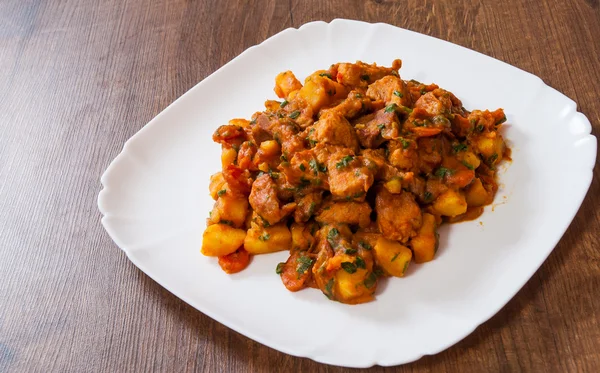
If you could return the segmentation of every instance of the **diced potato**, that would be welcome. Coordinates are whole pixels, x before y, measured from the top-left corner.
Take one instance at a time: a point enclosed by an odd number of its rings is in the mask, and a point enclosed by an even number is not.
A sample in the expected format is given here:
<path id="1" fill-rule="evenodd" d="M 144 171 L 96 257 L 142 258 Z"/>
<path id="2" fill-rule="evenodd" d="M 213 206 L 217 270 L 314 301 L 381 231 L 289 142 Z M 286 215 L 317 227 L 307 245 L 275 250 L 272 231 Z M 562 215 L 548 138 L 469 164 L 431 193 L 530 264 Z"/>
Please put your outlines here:
<path id="1" fill-rule="evenodd" d="M 286 224 L 282 223 L 264 228 L 253 226 L 248 232 L 244 241 L 244 247 L 250 254 L 263 254 L 286 250 L 290 249 L 292 242 L 292 235 Z"/>
<path id="2" fill-rule="evenodd" d="M 481 162 L 478 156 L 474 154 L 475 153 L 468 151 L 466 151 L 464 152 L 459 153 L 460 158 L 459 159 L 464 163 L 465 163 L 473 168 L 471 169 L 477 169 L 479 166 Z"/>
<path id="3" fill-rule="evenodd" d="M 275 79 L 275 86 L 274 90 L 278 97 L 282 98 L 286 98 L 292 92 L 301 89 L 302 85 L 291 71 L 286 71 L 277 75 Z"/>
<path id="4" fill-rule="evenodd" d="M 504 140 L 501 136 L 494 132 L 487 134 L 487 136 L 483 136 L 477 139 L 476 145 L 483 158 L 492 164 L 497 162 L 501 160 L 504 152 L 505 146 Z"/>
<path id="5" fill-rule="evenodd" d="M 280 147 L 279 143 L 275 140 L 267 140 L 269 141 L 264 141 L 261 143 L 259 148 L 265 156 L 272 156 L 277 155 L 280 151 Z"/>
<path id="6" fill-rule="evenodd" d="M 220 194 L 211 213 L 210 220 L 211 223 L 215 223 L 224 222 L 232 224 L 236 227 L 240 227 L 244 226 L 249 206 L 247 198 L 244 196 L 231 194 L 233 192 L 221 190 L 218 194 Z"/>
<path id="7" fill-rule="evenodd" d="M 246 231 L 242 229 L 237 229 L 225 224 L 214 224 L 207 227 L 207 228 L 203 234 L 203 238 L 201 250 L 201 253 L 207 256 L 222 256 L 230 254 L 236 251 L 244 242 L 246 235 Z"/>
<path id="8" fill-rule="evenodd" d="M 416 237 L 413 237 L 410 243 L 414 254 L 414 259 L 416 263 L 424 263 L 433 260 L 434 256 L 437 251 L 438 245 L 439 244 L 436 232 L 436 220 L 434 216 L 425 212 L 423 215 L 423 223 Z"/>
<path id="9" fill-rule="evenodd" d="M 380 237 L 374 247 L 374 251 L 377 264 L 389 275 L 397 277 L 403 277 L 412 258 L 412 251 L 396 241 L 389 240 L 383 237 Z"/>
<path id="10" fill-rule="evenodd" d="M 447 191 L 442 194 L 437 198 L 433 204 L 433 209 L 438 213 L 445 216 L 453 217 L 465 213 L 467 209 L 467 203 L 464 196 L 461 192 L 456 191 L 452 189 L 448 189 Z"/>
<path id="11" fill-rule="evenodd" d="M 335 279 L 335 285 L 336 287 L 335 292 L 337 300 L 349 304 L 357 304 L 367 302 L 373 299 L 372 295 L 375 289 L 375 286 L 366 287 L 365 283 L 368 273 L 367 269 L 357 269 L 355 273 L 350 273 L 343 269 L 341 269 L 336 272 Z"/>
<path id="12" fill-rule="evenodd" d="M 258 165 L 258 168 L 260 171 L 267 172 L 270 170 L 270 167 L 268 163 L 267 162 L 263 162 Z"/>
<path id="13" fill-rule="evenodd" d="M 465 193 L 466 201 L 469 207 L 474 207 L 483 206 L 489 203 L 489 199 L 490 197 L 487 191 L 483 186 L 481 180 L 476 177 L 466 190 Z"/>
<path id="14" fill-rule="evenodd" d="M 236 160 L 237 156 L 237 152 L 235 149 L 231 148 L 223 148 L 221 156 L 221 160 L 222 168 L 224 169 L 229 165 L 233 164 Z"/>
<path id="15" fill-rule="evenodd" d="M 220 172 L 216 173 L 210 177 L 209 189 L 211 197 L 215 200 L 217 200 L 219 191 L 228 189 L 227 188 L 227 184 L 222 173 L 223 172 Z"/>
<path id="16" fill-rule="evenodd" d="M 327 78 L 318 76 L 313 76 L 306 80 L 304 87 L 299 90 L 297 97 L 301 98 L 312 108 L 313 112 L 318 112 L 323 107 L 331 103 L 332 101 L 344 98 L 347 94 L 346 88 L 342 85 Z"/>
<path id="17" fill-rule="evenodd" d="M 401 180 L 397 178 L 394 178 L 384 183 L 384 187 L 391 193 L 394 194 L 398 194 L 402 192 L 402 184 Z"/>
<path id="18" fill-rule="evenodd" d="M 250 121 L 246 120 L 248 119 L 238 118 L 234 118 L 229 121 L 228 124 L 231 125 L 240 126 L 238 127 L 246 128 L 250 125 Z"/>

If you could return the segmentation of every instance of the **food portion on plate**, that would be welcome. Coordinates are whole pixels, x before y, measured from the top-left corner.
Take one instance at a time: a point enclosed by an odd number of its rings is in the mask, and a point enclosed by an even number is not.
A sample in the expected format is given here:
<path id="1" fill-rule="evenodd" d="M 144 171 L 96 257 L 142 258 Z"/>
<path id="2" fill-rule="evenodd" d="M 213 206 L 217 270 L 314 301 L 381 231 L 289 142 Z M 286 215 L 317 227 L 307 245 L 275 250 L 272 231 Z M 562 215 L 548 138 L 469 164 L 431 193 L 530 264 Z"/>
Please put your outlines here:
<path id="1" fill-rule="evenodd" d="M 338 63 L 309 75 L 303 84 L 288 70 L 275 78 L 275 91 L 282 101 L 267 100 L 264 111 L 255 113 L 250 120 L 234 119 L 216 130 L 212 139 L 222 145 L 221 170 L 210 178 L 210 195 L 216 200 L 204 233 L 201 251 L 204 255 L 217 257 L 221 268 L 228 273 L 240 272 L 249 264 L 252 255 L 289 250 L 289 258 L 274 269 L 288 290 L 297 291 L 307 287 L 318 288 L 330 299 L 350 304 L 372 301 L 379 278 L 384 276 L 403 277 L 411 261 L 423 263 L 434 259 L 439 241 L 437 230 L 440 224 L 477 218 L 493 200 L 497 190 L 496 167 L 503 160 L 509 158 L 509 151 L 499 130 L 506 119 L 503 109 L 467 111 L 456 96 L 434 84 L 424 84 L 414 80 L 403 81 L 398 73 L 402 62 L 396 59 L 390 68 L 364 63 Z"/>

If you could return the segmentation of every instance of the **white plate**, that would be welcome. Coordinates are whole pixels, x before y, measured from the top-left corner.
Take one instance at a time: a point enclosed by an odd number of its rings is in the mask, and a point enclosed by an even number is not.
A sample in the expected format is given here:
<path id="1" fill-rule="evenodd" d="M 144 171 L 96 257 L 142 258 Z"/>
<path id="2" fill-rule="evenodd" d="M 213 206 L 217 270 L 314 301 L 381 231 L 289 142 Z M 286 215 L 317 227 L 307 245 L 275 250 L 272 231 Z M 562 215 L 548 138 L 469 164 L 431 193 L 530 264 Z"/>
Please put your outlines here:
<path id="1" fill-rule="evenodd" d="M 105 229 L 136 266 L 178 297 L 214 319 L 259 342 L 283 352 L 341 366 L 366 367 L 376 364 L 387 366 L 411 362 L 426 354 L 435 354 L 458 342 L 503 307 L 536 271 L 560 239 L 576 213 L 590 185 L 596 154 L 596 141 L 586 116 L 577 112 L 575 103 L 531 74 L 481 54 L 450 43 L 385 24 L 374 24 L 336 19 L 332 23 L 313 22 L 296 29 L 288 29 L 245 51 L 178 99 L 129 140 L 101 178 L 104 188 L 97 199 Z M 199 251 L 206 218 L 213 203 L 208 194 L 209 175 L 219 170 L 220 147 L 210 141 L 213 130 L 233 117 L 247 117 L 261 109 L 265 98 L 273 98 L 274 75 L 289 68 L 301 79 L 313 71 L 337 62 L 361 60 L 389 66 L 395 57 L 403 59 L 402 78 L 435 83 L 455 93 L 469 110 L 504 108 L 508 118 L 506 135 L 513 149 L 513 162 L 500 176 L 501 187 L 493 211 L 491 207 L 476 221 L 444 227 L 441 231 L 441 248 L 435 261 L 422 265 L 414 265 L 405 279 L 392 279 L 379 289 L 376 301 L 352 307 L 329 300 L 317 290 L 308 289 L 297 293 L 287 292 L 275 270 L 276 264 L 286 258 L 284 253 L 255 257 L 247 270 L 233 276 L 222 272 L 215 259 L 202 256 Z"/>

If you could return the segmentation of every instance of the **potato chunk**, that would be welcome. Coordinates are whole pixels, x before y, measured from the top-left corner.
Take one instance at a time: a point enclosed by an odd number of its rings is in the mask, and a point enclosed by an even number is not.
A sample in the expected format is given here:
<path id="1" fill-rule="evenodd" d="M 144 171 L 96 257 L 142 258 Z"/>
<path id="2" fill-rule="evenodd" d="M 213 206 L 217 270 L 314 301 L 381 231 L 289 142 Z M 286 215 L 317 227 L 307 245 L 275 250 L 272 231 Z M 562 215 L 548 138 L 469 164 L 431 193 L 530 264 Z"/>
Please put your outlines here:
<path id="1" fill-rule="evenodd" d="M 491 202 L 490 200 L 490 196 L 487 191 L 483 186 L 481 181 L 479 178 L 475 178 L 473 182 L 469 186 L 466 190 L 465 194 L 467 205 L 470 207 L 476 207 L 483 206 Z"/>
<path id="2" fill-rule="evenodd" d="M 276 225 L 264 228 L 262 227 L 254 226 L 248 231 L 244 241 L 244 248 L 251 254 L 263 254 L 286 250 L 290 249 L 292 242 L 292 236 L 286 224 L 282 223 Z"/>
<path id="3" fill-rule="evenodd" d="M 375 256 L 380 267 L 389 275 L 397 277 L 403 277 L 412 258 L 412 251 L 398 242 L 387 239 L 384 237 L 379 237 L 375 245 L 374 250 Z"/>
<path id="4" fill-rule="evenodd" d="M 209 256 L 222 256 L 230 254 L 236 251 L 244 242 L 246 235 L 246 231 L 242 229 L 237 229 L 225 224 L 214 224 L 207 227 L 207 228 L 203 234 L 203 238 L 201 250 L 202 254 Z"/>
<path id="5" fill-rule="evenodd" d="M 277 75 L 275 81 L 275 86 L 274 90 L 278 97 L 283 98 L 288 97 L 291 92 L 301 89 L 302 85 L 291 71 L 286 71 Z"/>
<path id="6" fill-rule="evenodd" d="M 442 215 L 452 217 L 463 214 L 467 211 L 467 203 L 464 196 L 461 192 L 456 191 L 452 189 L 448 189 L 447 191 L 442 194 L 437 198 L 433 204 L 433 207 L 436 212 Z"/>
<path id="7" fill-rule="evenodd" d="M 436 220 L 434 216 L 425 212 L 423 215 L 423 224 L 418 233 L 410 242 L 414 255 L 415 263 L 422 263 L 430 261 L 433 259 L 438 247 L 439 241 L 436 232 Z"/>

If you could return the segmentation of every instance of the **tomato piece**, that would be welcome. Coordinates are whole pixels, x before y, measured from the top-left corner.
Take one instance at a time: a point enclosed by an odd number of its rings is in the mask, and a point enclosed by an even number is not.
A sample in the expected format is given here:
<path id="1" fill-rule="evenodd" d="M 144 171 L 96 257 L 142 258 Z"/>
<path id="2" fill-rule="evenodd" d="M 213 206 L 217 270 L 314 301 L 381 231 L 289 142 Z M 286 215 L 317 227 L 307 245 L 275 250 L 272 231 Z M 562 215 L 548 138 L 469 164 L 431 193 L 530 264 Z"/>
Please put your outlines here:
<path id="1" fill-rule="evenodd" d="M 248 266 L 250 259 L 250 255 L 244 248 L 240 248 L 234 252 L 230 254 L 218 257 L 218 262 L 221 267 L 226 273 L 231 274 L 239 272 L 246 268 Z"/>

